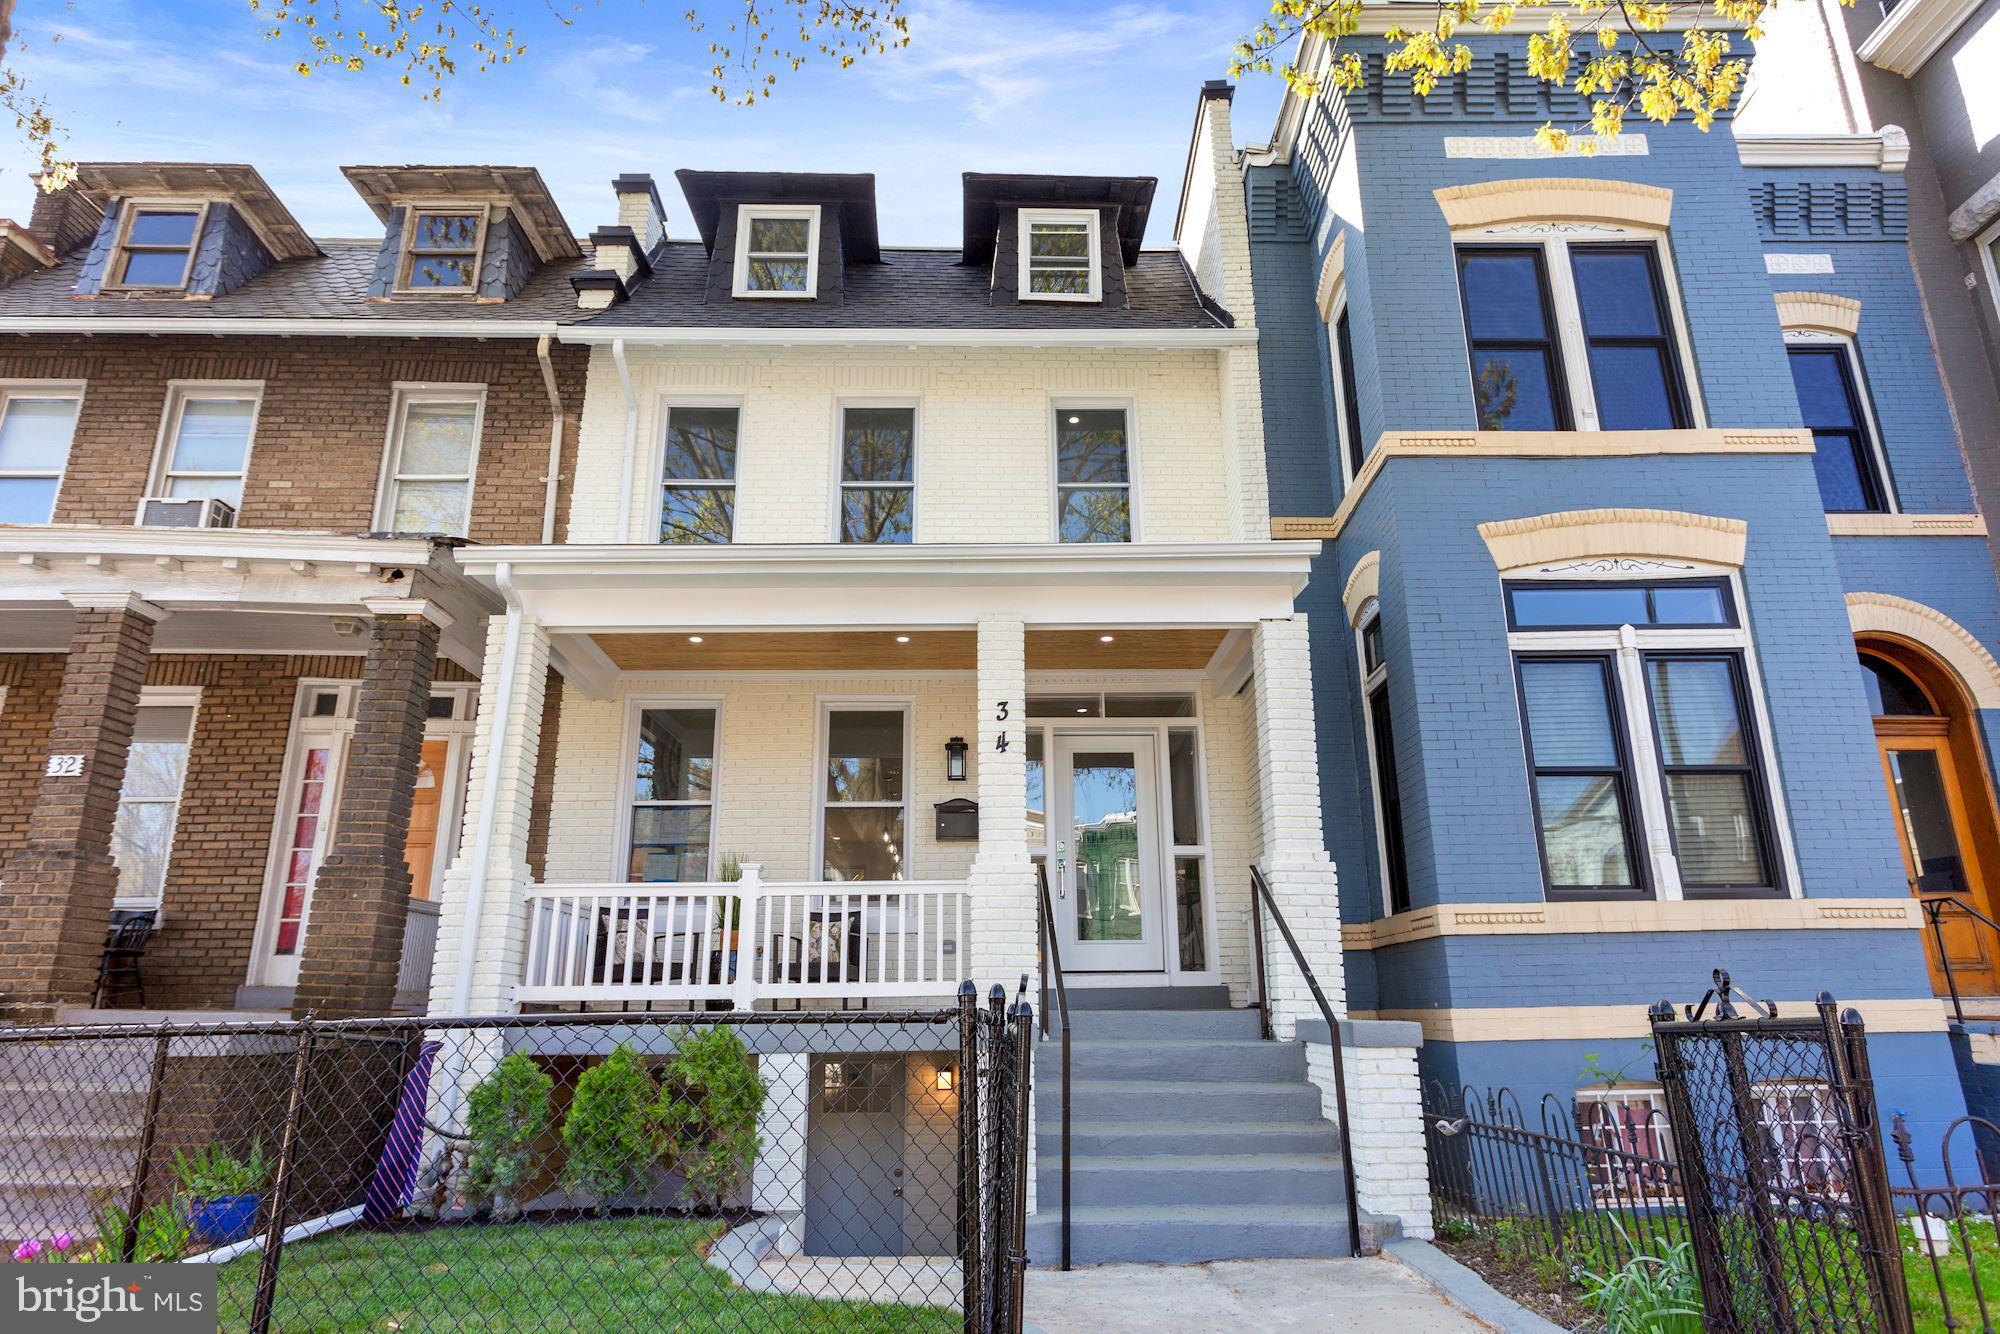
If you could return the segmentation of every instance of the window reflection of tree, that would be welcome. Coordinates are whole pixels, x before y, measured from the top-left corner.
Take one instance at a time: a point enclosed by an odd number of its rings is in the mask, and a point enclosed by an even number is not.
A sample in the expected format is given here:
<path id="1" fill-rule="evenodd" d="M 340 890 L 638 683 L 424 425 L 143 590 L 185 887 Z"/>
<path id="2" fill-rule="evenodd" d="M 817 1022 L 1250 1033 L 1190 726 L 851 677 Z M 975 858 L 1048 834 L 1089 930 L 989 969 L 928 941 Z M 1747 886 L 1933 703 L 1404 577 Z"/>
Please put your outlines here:
<path id="1" fill-rule="evenodd" d="M 1479 430 L 1503 430 L 1517 405 L 1518 387 L 1509 362 L 1494 359 L 1486 361 L 1475 381 L 1475 399 Z"/>

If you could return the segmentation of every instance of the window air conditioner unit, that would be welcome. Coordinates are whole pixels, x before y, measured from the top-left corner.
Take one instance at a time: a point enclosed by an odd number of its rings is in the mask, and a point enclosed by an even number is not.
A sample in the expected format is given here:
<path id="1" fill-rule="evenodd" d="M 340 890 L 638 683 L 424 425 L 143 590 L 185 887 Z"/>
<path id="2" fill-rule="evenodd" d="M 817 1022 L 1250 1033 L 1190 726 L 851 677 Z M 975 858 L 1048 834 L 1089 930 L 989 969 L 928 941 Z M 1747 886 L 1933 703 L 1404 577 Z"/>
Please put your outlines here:
<path id="1" fill-rule="evenodd" d="M 140 526 L 174 528 L 233 528 L 236 516 L 236 508 L 226 501 L 214 497 L 194 498 L 149 497 L 142 502 Z"/>

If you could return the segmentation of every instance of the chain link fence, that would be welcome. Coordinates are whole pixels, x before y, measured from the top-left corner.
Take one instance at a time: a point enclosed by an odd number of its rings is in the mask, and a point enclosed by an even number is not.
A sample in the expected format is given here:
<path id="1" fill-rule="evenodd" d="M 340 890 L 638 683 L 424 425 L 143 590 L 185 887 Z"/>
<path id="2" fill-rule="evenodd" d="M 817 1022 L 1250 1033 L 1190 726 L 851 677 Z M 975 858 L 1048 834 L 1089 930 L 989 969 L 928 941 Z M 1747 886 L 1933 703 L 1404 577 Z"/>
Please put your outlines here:
<path id="1" fill-rule="evenodd" d="M 672 1328 L 730 1330 L 1018 1330 L 1029 1042 L 1025 1004 L 1010 1012 L 999 989 L 983 1006 L 968 988 L 953 1008 L 892 1012 L 629 1013 L 0 1031 L 0 1238 L 16 1263 L 180 1262 L 215 1266 L 222 1329 Z"/>

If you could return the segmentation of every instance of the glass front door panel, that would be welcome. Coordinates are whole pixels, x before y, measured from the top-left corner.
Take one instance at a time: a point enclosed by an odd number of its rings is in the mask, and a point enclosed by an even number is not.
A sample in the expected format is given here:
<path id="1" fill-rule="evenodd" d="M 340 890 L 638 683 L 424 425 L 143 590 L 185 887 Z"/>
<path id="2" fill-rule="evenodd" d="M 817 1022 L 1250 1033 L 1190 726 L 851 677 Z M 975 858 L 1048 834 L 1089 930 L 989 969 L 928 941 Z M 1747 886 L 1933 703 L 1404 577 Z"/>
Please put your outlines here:
<path id="1" fill-rule="evenodd" d="M 1139 816 L 1137 805 L 1137 763 L 1132 751 L 1076 752 L 1071 766 L 1071 812 L 1077 934 L 1080 941 L 1134 941 L 1142 936 Z"/>
<path id="2" fill-rule="evenodd" d="M 1929 749 L 1896 750 L 1887 753 L 1899 819 L 1914 867 L 1915 889 L 1924 894 L 1964 894 L 1968 891 L 1964 865 L 1937 752 Z"/>
<path id="3" fill-rule="evenodd" d="M 1055 733 L 1044 778 L 1050 809 L 1053 903 L 1065 971 L 1159 971 L 1165 968 L 1167 857 L 1158 737 L 1152 734 L 1065 734 Z"/>
<path id="4" fill-rule="evenodd" d="M 274 951 L 280 957 L 296 957 L 300 946 L 308 904 L 322 846 L 321 825 L 331 812 L 328 808 L 334 755 L 330 746 L 321 745 L 307 750 L 299 782 L 297 801 L 288 826 L 288 844 L 283 873 L 284 881 Z"/>

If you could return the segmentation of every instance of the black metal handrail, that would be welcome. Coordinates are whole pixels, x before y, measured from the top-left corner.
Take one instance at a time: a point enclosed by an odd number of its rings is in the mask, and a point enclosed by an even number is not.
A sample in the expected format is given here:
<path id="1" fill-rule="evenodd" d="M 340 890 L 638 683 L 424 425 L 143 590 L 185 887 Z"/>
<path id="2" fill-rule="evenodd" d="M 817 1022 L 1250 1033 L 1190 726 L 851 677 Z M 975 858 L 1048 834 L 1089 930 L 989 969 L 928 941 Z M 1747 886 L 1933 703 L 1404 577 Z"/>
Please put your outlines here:
<path id="1" fill-rule="evenodd" d="M 1936 947 L 1936 957 L 1945 977 L 1956 1020 L 1962 1024 L 1965 1020 L 1961 998 L 1942 932 L 1941 916 L 1947 907 L 1953 908 L 1985 925 L 1994 935 L 1996 944 L 2000 944 L 2000 924 L 1961 898 L 1951 895 L 1920 897 L 1919 901 L 1928 920 Z"/>
<path id="2" fill-rule="evenodd" d="M 1048 1037 L 1051 1008 L 1049 1004 L 1049 979 L 1052 974 L 1055 982 L 1061 1050 L 1061 1092 L 1060 1179 L 1061 1183 L 1060 1266 L 1065 1273 L 1071 1269 L 1071 1022 L 1064 975 L 1056 938 L 1045 863 L 1036 863 L 1040 925 L 1045 953 L 1045 965 L 1041 970 L 1041 1023 L 1043 1038 Z"/>
<path id="3" fill-rule="evenodd" d="M 1269 981 L 1264 962 L 1261 907 L 1267 906 L 1327 1025 L 1332 1059 L 1351 1256 L 1361 1255 L 1361 1228 L 1350 1132 L 1350 1119 L 1340 1026 L 1313 971 L 1259 869 L 1253 864 L 1250 869 L 1253 890 L 1251 898 L 1253 935 L 1258 970 L 1259 1000 L 1265 1039 L 1273 1037 L 1269 1014 Z"/>

